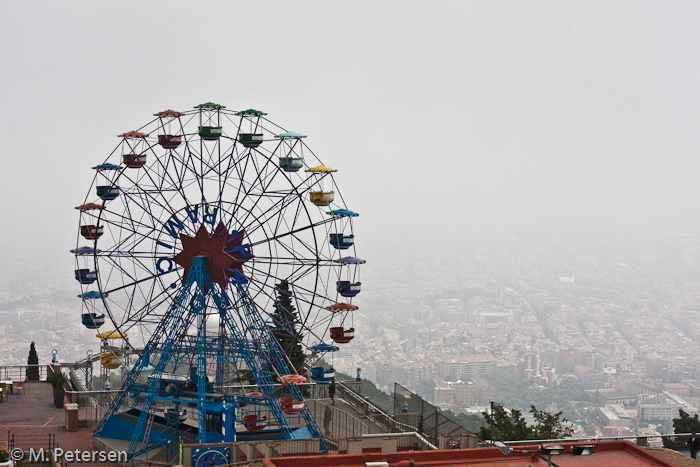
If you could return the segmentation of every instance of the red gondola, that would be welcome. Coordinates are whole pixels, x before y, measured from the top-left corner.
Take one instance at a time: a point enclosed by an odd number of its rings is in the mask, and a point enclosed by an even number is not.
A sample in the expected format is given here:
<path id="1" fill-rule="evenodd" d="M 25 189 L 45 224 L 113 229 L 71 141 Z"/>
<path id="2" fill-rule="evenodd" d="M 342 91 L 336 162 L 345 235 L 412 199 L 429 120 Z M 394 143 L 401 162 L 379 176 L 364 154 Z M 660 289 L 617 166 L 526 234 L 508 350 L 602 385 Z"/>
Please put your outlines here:
<path id="1" fill-rule="evenodd" d="M 143 167 L 146 163 L 146 159 L 147 155 L 143 154 L 138 155 L 136 154 L 123 154 L 123 161 L 126 166 L 130 168 L 139 168 Z"/>
<path id="2" fill-rule="evenodd" d="M 303 411 L 304 407 L 305 407 L 305 403 L 303 399 L 295 401 L 293 397 L 289 396 L 279 398 L 282 411 L 286 413 L 297 413 Z"/>
<path id="3" fill-rule="evenodd" d="M 257 414 L 250 414 L 243 417 L 244 422 L 244 426 L 249 430 L 254 431 L 261 430 L 268 425 L 268 420 L 267 415 L 259 419 Z"/>
<path id="4" fill-rule="evenodd" d="M 87 203 L 79 206 L 76 206 L 75 209 L 82 211 L 93 210 L 97 209 L 99 210 L 103 210 L 104 206 L 99 204 L 93 203 Z"/>
<path id="5" fill-rule="evenodd" d="M 154 115 L 161 118 L 162 130 L 166 132 L 166 134 L 159 134 L 158 137 L 158 144 L 167 149 L 175 149 L 181 144 L 183 140 L 181 135 L 167 134 L 170 133 L 170 123 L 176 118 L 180 117 L 183 113 L 169 109 L 155 114 Z"/>
<path id="6" fill-rule="evenodd" d="M 158 142 L 163 148 L 168 149 L 174 149 L 178 147 L 182 142 L 182 135 L 158 135 Z"/>
<path id="7" fill-rule="evenodd" d="M 104 227 L 102 226 L 89 225 L 85 225 L 80 227 L 80 232 L 83 237 L 89 240 L 94 240 L 98 238 L 103 235 Z"/>
<path id="8" fill-rule="evenodd" d="M 337 343 L 347 343 L 351 341 L 354 337 L 354 328 L 350 328 L 346 330 L 342 327 L 331 327 L 330 330 L 330 337 Z"/>

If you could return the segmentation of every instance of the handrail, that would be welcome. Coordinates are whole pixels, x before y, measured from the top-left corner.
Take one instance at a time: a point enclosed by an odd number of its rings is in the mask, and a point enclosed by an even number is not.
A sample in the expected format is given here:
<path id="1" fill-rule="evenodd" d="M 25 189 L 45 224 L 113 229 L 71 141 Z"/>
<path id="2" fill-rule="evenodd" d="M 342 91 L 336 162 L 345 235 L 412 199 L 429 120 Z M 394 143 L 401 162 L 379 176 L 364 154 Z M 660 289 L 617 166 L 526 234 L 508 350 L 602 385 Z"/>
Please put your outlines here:
<path id="1" fill-rule="evenodd" d="M 548 439 L 529 440 L 507 441 L 503 441 L 503 444 L 510 445 L 538 444 L 549 443 L 563 443 L 594 441 L 616 441 L 628 439 L 653 438 L 667 438 L 691 436 L 693 433 L 676 433 L 672 434 L 660 434 L 638 435 L 625 436 L 591 437 L 570 438 Z M 490 444 L 490 440 L 486 440 L 486 444 Z"/>
<path id="2" fill-rule="evenodd" d="M 37 368 L 39 375 L 39 381 L 45 381 L 47 376 L 49 364 L 22 364 L 20 365 L 0 365 L 0 379 L 7 380 L 27 381 L 27 369 L 32 368 Z"/>
<path id="3" fill-rule="evenodd" d="M 349 387 L 342 382 L 341 381 L 338 385 L 344 389 L 349 392 L 353 400 L 358 401 L 358 405 L 364 406 L 357 409 L 362 409 L 363 413 L 374 420 L 376 422 L 382 424 L 381 422 L 371 415 L 370 411 L 376 412 L 380 415 L 385 417 L 390 420 L 395 427 L 409 429 L 414 432 L 418 432 L 418 428 L 396 420 L 393 416 L 387 413 L 377 406 L 373 404 L 368 400 L 363 397 L 353 389 Z"/>

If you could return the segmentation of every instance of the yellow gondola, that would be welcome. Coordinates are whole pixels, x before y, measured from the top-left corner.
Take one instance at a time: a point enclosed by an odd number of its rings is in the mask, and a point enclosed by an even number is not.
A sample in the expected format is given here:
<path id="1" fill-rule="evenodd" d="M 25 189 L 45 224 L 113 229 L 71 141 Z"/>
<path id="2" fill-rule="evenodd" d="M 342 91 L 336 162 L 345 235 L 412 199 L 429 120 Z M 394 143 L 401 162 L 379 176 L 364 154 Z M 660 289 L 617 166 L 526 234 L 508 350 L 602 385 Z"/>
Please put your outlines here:
<path id="1" fill-rule="evenodd" d="M 112 339 L 125 338 L 128 336 L 125 334 L 115 330 L 111 331 L 107 331 L 97 334 L 97 337 L 103 339 Z"/>
<path id="2" fill-rule="evenodd" d="M 305 170 L 305 172 L 318 173 L 326 173 L 337 172 L 337 170 L 326 166 L 320 165 L 319 166 L 313 167 Z"/>
<path id="3" fill-rule="evenodd" d="M 109 369 L 113 369 L 117 368 L 123 364 L 121 357 L 111 352 L 107 352 L 109 353 L 104 353 L 100 355 L 100 362 L 102 366 Z"/>
<path id="4" fill-rule="evenodd" d="M 317 206 L 328 206 L 333 202 L 334 198 L 334 191 L 327 192 L 319 191 L 311 191 L 310 194 L 310 201 Z"/>

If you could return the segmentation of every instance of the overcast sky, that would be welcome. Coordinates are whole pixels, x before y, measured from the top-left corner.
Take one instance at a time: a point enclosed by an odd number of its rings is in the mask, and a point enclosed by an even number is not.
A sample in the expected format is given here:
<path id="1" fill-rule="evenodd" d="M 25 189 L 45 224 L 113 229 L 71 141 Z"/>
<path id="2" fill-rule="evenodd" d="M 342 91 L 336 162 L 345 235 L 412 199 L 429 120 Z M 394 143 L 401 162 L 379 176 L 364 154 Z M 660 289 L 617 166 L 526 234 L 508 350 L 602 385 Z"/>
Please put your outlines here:
<path id="1" fill-rule="evenodd" d="M 442 243 L 460 236 L 545 234 L 608 235 L 647 229 L 697 232 L 698 226 L 700 92 L 700 4 L 696 2 L 590 1 L 505 1 L 455 2 L 375 1 L 333 2 L 203 1 L 37 2 L 0 1 L 0 178 L 1 258 L 11 251 L 54 252 L 65 261 L 69 277 L 79 217 L 73 208 L 84 200 L 93 177 L 90 167 L 105 160 L 118 142 L 117 135 L 147 123 L 155 112 L 167 109 L 186 110 L 209 100 L 234 109 L 263 109 L 274 123 L 309 136 L 306 141 L 324 163 L 340 170 L 336 179 L 348 206 L 362 214 L 356 222 L 358 255 L 378 257 L 390 240 Z"/>

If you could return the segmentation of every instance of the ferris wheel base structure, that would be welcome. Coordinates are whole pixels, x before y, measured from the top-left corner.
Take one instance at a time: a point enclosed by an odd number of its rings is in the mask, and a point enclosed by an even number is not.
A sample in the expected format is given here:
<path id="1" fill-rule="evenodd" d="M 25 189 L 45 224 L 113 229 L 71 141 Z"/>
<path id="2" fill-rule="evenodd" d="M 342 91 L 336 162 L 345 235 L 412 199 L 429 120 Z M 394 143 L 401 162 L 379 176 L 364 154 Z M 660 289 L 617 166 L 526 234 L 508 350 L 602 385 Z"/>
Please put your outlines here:
<path id="1" fill-rule="evenodd" d="M 206 256 L 197 256 L 177 296 L 121 387 L 93 436 L 129 441 L 128 456 L 136 463 L 147 453 L 159 448 L 170 448 L 180 439 L 201 443 L 232 442 L 246 438 L 265 439 L 298 439 L 319 438 L 321 450 L 327 450 L 329 446 L 296 384 L 291 382 L 276 387 L 269 374 L 289 375 L 290 371 L 279 345 L 263 322 L 259 312 L 241 284 L 235 292 L 241 305 L 234 307 L 226 289 L 219 286 L 210 275 Z M 261 392 L 247 395 L 218 394 L 206 377 L 206 369 L 212 362 L 221 363 L 222 358 L 245 362 Z M 226 345 L 214 352 L 207 343 L 205 320 L 212 302 L 217 310 L 225 329 Z M 281 402 L 280 390 L 300 406 L 295 410 L 303 426 L 293 428 Z M 163 370 L 183 366 L 183 362 L 189 362 L 190 375 L 167 373 Z M 258 332 L 251 341 L 245 338 L 238 322 Z M 186 333 L 196 321 L 197 336 L 190 336 Z M 237 420 L 237 413 L 243 406 L 248 414 Z M 237 433 L 237 421 L 243 421 L 244 432 Z M 264 430 L 273 419 L 278 429 Z M 184 355 L 177 351 L 184 348 L 197 350 Z M 195 341 L 195 346 L 181 346 L 185 341 Z M 195 417 L 187 416 L 187 410 L 192 410 Z M 153 368 L 151 375 L 146 375 L 147 368 Z"/>

